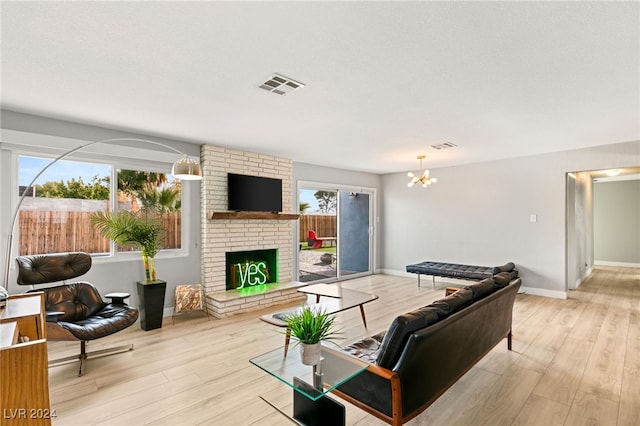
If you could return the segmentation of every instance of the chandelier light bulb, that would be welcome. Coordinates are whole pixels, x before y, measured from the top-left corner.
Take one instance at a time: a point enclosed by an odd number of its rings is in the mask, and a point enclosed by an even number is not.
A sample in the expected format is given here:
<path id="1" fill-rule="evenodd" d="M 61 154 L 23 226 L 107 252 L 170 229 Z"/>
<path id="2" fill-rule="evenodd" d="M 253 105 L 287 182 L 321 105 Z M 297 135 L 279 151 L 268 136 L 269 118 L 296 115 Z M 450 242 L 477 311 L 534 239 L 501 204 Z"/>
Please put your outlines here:
<path id="1" fill-rule="evenodd" d="M 421 182 L 422 187 L 426 187 L 431 184 L 437 182 L 436 178 L 429 178 L 430 172 L 428 169 L 423 169 L 422 160 L 427 156 L 423 155 L 419 155 L 417 158 L 420 162 L 420 170 L 424 170 L 420 176 L 415 176 L 413 172 L 408 172 L 407 176 L 413 179 L 406 185 L 409 187 L 413 187 L 416 183 Z"/>

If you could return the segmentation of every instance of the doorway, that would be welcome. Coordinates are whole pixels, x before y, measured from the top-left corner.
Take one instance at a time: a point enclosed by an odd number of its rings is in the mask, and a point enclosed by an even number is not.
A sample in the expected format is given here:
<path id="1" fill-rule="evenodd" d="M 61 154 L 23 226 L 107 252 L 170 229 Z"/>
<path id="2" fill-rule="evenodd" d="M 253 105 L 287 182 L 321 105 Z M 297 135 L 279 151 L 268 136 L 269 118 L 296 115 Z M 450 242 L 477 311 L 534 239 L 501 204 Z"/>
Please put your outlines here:
<path id="1" fill-rule="evenodd" d="M 334 281 L 372 273 L 373 229 L 372 225 L 374 190 L 348 187 L 332 188 L 322 184 L 300 182 L 298 186 L 298 199 L 300 216 L 298 246 L 298 280 L 302 282 L 321 282 Z"/>
<path id="2" fill-rule="evenodd" d="M 570 172 L 566 174 L 566 252 L 565 290 L 575 290 L 591 272 L 594 265 L 628 266 L 635 267 L 640 264 L 640 246 L 636 237 L 639 231 L 640 193 L 637 188 L 640 184 L 640 166 L 614 169 Z M 605 196 L 605 192 L 596 190 L 596 185 L 607 186 L 606 182 L 615 187 L 615 191 L 607 191 L 611 199 L 597 201 Z"/>

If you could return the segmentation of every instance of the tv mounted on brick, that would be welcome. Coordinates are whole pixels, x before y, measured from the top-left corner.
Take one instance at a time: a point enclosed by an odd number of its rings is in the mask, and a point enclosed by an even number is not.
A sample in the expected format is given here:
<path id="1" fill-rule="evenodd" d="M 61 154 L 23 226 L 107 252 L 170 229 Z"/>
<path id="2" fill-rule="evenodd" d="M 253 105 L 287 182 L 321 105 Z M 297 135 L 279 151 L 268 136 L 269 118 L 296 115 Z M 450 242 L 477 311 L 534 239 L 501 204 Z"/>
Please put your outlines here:
<path id="1" fill-rule="evenodd" d="M 282 212 L 282 180 L 280 179 L 228 173 L 228 210 L 233 211 L 241 211 L 264 212 L 278 213 Z"/>

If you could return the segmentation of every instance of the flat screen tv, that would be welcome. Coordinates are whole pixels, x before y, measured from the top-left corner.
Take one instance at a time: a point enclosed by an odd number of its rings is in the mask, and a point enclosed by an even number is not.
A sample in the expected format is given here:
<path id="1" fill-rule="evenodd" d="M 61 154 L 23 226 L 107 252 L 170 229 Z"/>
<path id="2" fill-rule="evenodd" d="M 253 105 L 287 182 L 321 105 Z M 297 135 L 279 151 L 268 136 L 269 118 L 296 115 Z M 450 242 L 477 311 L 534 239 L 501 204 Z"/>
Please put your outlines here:
<path id="1" fill-rule="evenodd" d="M 279 179 L 229 173 L 228 174 L 228 210 L 235 211 L 276 212 L 282 212 L 282 180 Z"/>

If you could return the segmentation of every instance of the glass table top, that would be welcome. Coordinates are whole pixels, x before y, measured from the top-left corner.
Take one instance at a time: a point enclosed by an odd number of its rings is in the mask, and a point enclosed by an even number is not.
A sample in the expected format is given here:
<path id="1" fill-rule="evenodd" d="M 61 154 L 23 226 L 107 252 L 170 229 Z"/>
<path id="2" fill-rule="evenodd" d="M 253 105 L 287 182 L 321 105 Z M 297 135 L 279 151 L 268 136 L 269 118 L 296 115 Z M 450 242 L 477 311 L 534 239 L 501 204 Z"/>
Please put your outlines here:
<path id="1" fill-rule="evenodd" d="M 300 354 L 300 347 L 291 347 L 286 358 L 281 347 L 249 360 L 251 363 L 312 400 L 316 400 L 363 371 L 368 367 L 367 363 L 328 347 L 323 344 L 321 352 L 321 362 L 316 367 L 302 364 Z"/>

